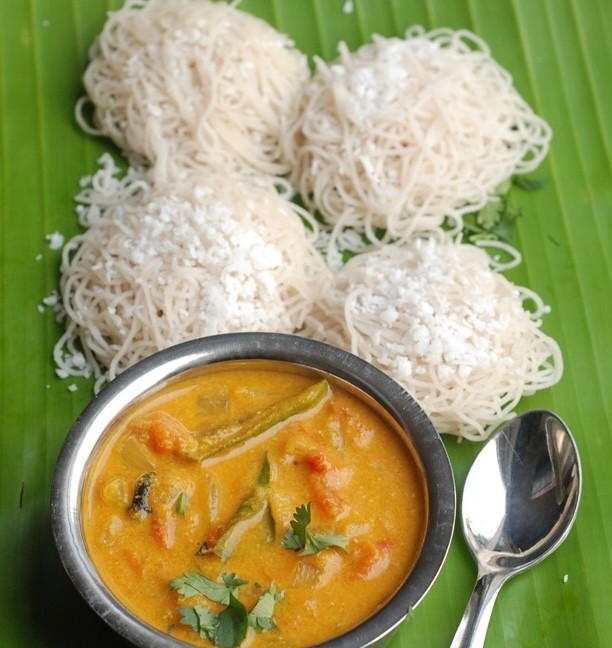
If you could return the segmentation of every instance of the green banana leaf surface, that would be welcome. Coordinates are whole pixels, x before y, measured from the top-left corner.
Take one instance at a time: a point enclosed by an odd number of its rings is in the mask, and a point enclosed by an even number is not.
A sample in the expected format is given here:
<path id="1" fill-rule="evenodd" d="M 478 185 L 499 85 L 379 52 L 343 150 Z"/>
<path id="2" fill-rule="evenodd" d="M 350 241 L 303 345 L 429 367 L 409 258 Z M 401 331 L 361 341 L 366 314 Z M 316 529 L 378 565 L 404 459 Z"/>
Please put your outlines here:
<path id="1" fill-rule="evenodd" d="M 519 411 L 540 407 L 554 410 L 567 422 L 577 439 L 585 480 L 577 522 L 563 545 L 539 566 L 507 582 L 498 598 L 486 640 L 486 647 L 593 648 L 612 646 L 612 345 L 610 331 L 612 324 L 612 3 L 608 0 L 352 0 L 243 0 L 240 8 L 255 13 L 292 36 L 305 53 L 332 60 L 341 39 L 353 49 L 375 34 L 402 35 L 408 26 L 468 28 L 487 40 L 496 59 L 511 72 L 518 90 L 555 131 L 550 153 L 535 175 L 548 182 L 539 191 L 513 193 L 514 204 L 523 210 L 513 242 L 523 255 L 523 263 L 508 275 L 513 281 L 537 291 L 552 310 L 544 319 L 544 331 L 559 341 L 566 367 L 561 383 L 520 402 Z M 88 608 L 65 575 L 52 540 L 49 511 L 50 485 L 57 455 L 69 428 L 92 395 L 90 383 L 80 382 L 75 392 L 55 376 L 52 349 L 62 330 L 51 310 L 39 306 L 57 285 L 60 250 L 51 249 L 47 235 L 57 231 L 67 239 L 78 232 L 73 199 L 82 176 L 95 171 L 97 157 L 111 145 L 81 132 L 74 119 L 74 104 L 81 94 L 88 47 L 119 0 L 1 0 L 0 19 L 0 647 L 31 648 L 122 646 L 126 643 Z M 448 558 L 434 587 L 395 634 L 391 647 L 442 648 L 449 645 L 477 575 L 458 523 Z M 446 438 L 460 498 L 464 479 L 480 445 Z"/>

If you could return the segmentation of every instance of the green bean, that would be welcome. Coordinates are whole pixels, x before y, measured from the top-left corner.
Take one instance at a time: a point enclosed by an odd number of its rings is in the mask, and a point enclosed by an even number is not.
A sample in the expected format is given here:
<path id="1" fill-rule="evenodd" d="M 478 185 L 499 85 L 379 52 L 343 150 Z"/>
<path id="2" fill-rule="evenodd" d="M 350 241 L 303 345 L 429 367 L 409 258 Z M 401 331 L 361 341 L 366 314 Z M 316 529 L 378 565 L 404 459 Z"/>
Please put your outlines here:
<path id="1" fill-rule="evenodd" d="M 242 502 L 217 541 L 211 546 L 205 542 L 201 547 L 197 554 L 215 553 L 224 560 L 231 554 L 244 533 L 264 519 L 266 515 L 270 516 L 268 498 L 268 488 L 271 477 L 271 468 L 267 455 L 261 468 L 257 479 L 250 493 Z"/>
<path id="2" fill-rule="evenodd" d="M 323 401 L 330 393 L 329 385 L 327 380 L 321 380 L 298 394 L 280 401 L 259 412 L 240 424 L 223 427 L 199 438 L 198 459 L 204 459 L 219 454 L 254 437 L 262 434 L 278 424 L 286 421 L 295 416 L 303 413 Z"/>

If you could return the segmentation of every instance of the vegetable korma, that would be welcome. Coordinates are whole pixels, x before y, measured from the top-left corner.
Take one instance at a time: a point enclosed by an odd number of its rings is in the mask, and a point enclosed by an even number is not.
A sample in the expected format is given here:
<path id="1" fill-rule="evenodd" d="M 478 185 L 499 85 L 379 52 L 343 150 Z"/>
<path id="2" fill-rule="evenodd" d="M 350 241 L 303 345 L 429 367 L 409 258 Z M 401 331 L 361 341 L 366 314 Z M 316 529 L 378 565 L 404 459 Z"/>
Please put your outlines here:
<path id="1" fill-rule="evenodd" d="M 413 566 L 423 543 L 427 519 L 426 491 L 421 468 L 404 435 L 385 414 L 335 378 L 282 363 L 245 361 L 212 366 L 170 383 L 116 421 L 94 461 L 87 480 L 83 502 L 84 533 L 94 564 L 108 587 L 128 609 L 154 627 L 195 645 L 310 646 L 342 634 L 370 616 L 392 596 Z"/>

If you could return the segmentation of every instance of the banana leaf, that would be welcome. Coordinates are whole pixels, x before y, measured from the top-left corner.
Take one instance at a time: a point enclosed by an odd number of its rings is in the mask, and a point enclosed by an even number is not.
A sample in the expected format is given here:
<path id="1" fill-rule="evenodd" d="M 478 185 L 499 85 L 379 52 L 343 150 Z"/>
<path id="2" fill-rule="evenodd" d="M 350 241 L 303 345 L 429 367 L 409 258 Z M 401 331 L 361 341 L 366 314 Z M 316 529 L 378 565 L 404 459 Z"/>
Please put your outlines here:
<path id="1" fill-rule="evenodd" d="M 511 72 L 518 90 L 551 125 L 555 133 L 549 156 L 536 174 L 549 182 L 539 191 L 514 193 L 515 204 L 523 210 L 513 242 L 523 254 L 523 262 L 509 277 L 539 293 L 551 308 L 543 329 L 559 341 L 565 357 L 565 376 L 557 386 L 521 401 L 520 411 L 542 406 L 557 411 L 571 427 L 579 444 L 584 472 L 583 496 L 576 525 L 560 549 L 536 568 L 513 579 L 500 592 L 485 645 L 521 648 L 605 647 L 612 645 L 612 517 L 609 513 L 612 490 L 612 346 L 608 337 L 612 313 L 612 84 L 612 4 L 607 0 L 295 0 L 243 0 L 241 8 L 259 15 L 290 35 L 305 53 L 331 59 L 341 38 L 353 49 L 374 34 L 399 35 L 411 24 L 470 28 L 488 42 L 496 59 Z M 67 239 L 78 231 L 73 200 L 81 177 L 95 170 L 95 161 L 111 144 L 83 134 L 72 117 L 90 44 L 103 25 L 107 10 L 119 7 L 119 0 L 2 0 L 0 14 L 0 647 L 45 648 L 125 645 L 82 601 L 63 571 L 52 540 L 49 517 L 50 482 L 58 451 L 70 426 L 92 395 L 90 382 L 70 383 L 55 376 L 52 349 L 62 330 L 51 309 L 39 307 L 57 286 L 60 251 L 51 247 L 47 236 L 57 231 Z M 475 579 L 475 569 L 458 527 L 445 565 L 431 592 L 400 627 L 390 647 L 438 648 L 449 645 Z M 446 439 L 459 490 L 479 445 Z"/>

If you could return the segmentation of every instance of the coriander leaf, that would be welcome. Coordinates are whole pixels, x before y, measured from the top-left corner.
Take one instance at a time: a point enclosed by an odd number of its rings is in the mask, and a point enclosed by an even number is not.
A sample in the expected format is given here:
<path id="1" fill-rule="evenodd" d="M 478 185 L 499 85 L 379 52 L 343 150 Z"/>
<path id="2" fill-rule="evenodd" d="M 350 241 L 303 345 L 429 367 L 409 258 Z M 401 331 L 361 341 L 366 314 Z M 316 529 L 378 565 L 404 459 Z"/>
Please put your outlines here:
<path id="1" fill-rule="evenodd" d="M 463 243 L 473 243 L 477 241 L 498 240 L 510 242 L 513 236 L 516 221 L 522 214 L 522 210 L 518 208 L 511 208 L 507 196 L 501 196 L 498 200 L 488 203 L 478 212 L 465 215 L 463 219 Z"/>
<path id="2" fill-rule="evenodd" d="M 516 222 L 523 214 L 522 209 L 518 208 L 515 209 L 510 207 L 506 202 L 505 205 L 505 209 L 503 213 L 500 222 L 493 227 L 491 231 L 499 240 L 506 241 L 510 241 L 513 236 Z"/>
<path id="3" fill-rule="evenodd" d="M 316 532 L 311 532 L 307 528 L 311 521 L 311 502 L 306 505 L 302 505 L 297 508 L 293 519 L 290 523 L 291 529 L 285 533 L 282 543 L 284 547 L 296 551 L 300 551 L 300 555 L 304 556 L 315 554 L 325 548 L 335 546 L 346 550 L 347 544 L 346 540 L 343 535 L 333 534 L 324 534 Z"/>
<path id="4" fill-rule="evenodd" d="M 202 595 L 215 602 L 226 605 L 228 604 L 234 588 L 246 582 L 236 578 L 234 574 L 222 574 L 223 583 L 216 582 L 197 572 L 189 572 L 178 578 L 171 581 L 170 586 L 180 594 L 187 597 L 198 595 Z"/>
<path id="5" fill-rule="evenodd" d="M 467 214 L 463 216 L 463 241 L 467 243 L 474 243 L 478 241 L 495 240 L 510 242 L 513 236 L 517 219 L 522 215 L 522 209 L 512 207 L 510 196 L 514 187 L 526 191 L 536 191 L 547 184 L 547 180 L 541 180 L 519 176 L 514 176 L 498 186 L 493 193 L 493 199 L 483 207 L 480 211 Z"/>
<path id="6" fill-rule="evenodd" d="M 304 556 L 309 555 L 313 555 L 326 548 L 334 546 L 346 550 L 347 548 L 347 542 L 344 536 L 337 534 L 323 534 L 315 532 L 307 532 L 307 543 L 300 555 Z"/>
<path id="7" fill-rule="evenodd" d="M 272 583 L 269 590 L 261 596 L 249 614 L 248 619 L 249 625 L 255 629 L 259 629 L 268 630 L 273 629 L 277 626 L 272 619 L 276 603 L 282 600 L 284 596 L 284 592 L 276 593 L 276 586 Z"/>
<path id="8" fill-rule="evenodd" d="M 285 548 L 297 551 L 301 549 L 305 546 L 305 540 L 303 543 L 300 539 L 293 531 L 287 531 L 283 538 L 282 543 Z"/>
<path id="9" fill-rule="evenodd" d="M 228 588 L 232 588 L 232 593 L 235 594 L 235 590 L 241 586 L 249 582 L 239 577 L 234 573 L 222 573 L 221 578 L 223 582 Z"/>
<path id="10" fill-rule="evenodd" d="M 493 201 L 486 204 L 476 215 L 476 223 L 485 229 L 490 230 L 497 224 L 499 223 L 502 218 L 504 206 L 503 202 Z"/>
<path id="11" fill-rule="evenodd" d="M 227 607 L 217 615 L 217 624 L 213 643 L 218 646 L 229 648 L 239 646 L 244 639 L 248 629 L 248 614 L 244 605 L 231 593 Z"/>
<path id="12" fill-rule="evenodd" d="M 189 626 L 201 637 L 222 648 L 235 648 L 243 642 L 250 627 L 258 631 L 272 629 L 276 627 L 272 617 L 276 603 L 284 597 L 283 593 L 277 593 L 274 583 L 259 599 L 249 614 L 238 596 L 238 588 L 248 582 L 231 573 L 221 573 L 221 582 L 212 581 L 201 573 L 187 573 L 171 582 L 171 587 L 185 596 L 201 595 L 225 606 L 220 612 L 216 613 L 200 605 L 179 608 L 181 615 L 181 624 Z"/>
<path id="13" fill-rule="evenodd" d="M 184 607 L 179 609 L 182 617 L 180 623 L 189 626 L 203 638 L 213 641 L 215 636 L 216 630 L 218 623 L 217 615 L 204 607 L 196 605 L 192 607 Z"/>
<path id="14" fill-rule="evenodd" d="M 511 188 L 513 183 L 513 178 L 511 177 L 498 185 L 494 192 L 494 195 L 505 196 Z"/>
<path id="15" fill-rule="evenodd" d="M 299 550 L 305 547 L 306 543 L 306 528 L 311 520 L 311 504 L 309 501 L 308 505 L 301 505 L 297 507 L 292 520 L 290 523 L 291 530 L 287 531 L 284 536 L 282 542 L 284 547 L 294 550 Z"/>
<path id="16" fill-rule="evenodd" d="M 228 606 L 218 614 L 212 612 L 206 608 L 198 605 L 191 607 L 180 608 L 181 617 L 181 623 L 190 626 L 200 637 L 207 639 L 215 645 L 225 648 L 232 648 L 240 645 L 245 638 L 248 628 L 248 614 L 245 607 L 234 595 L 230 593 Z"/>

